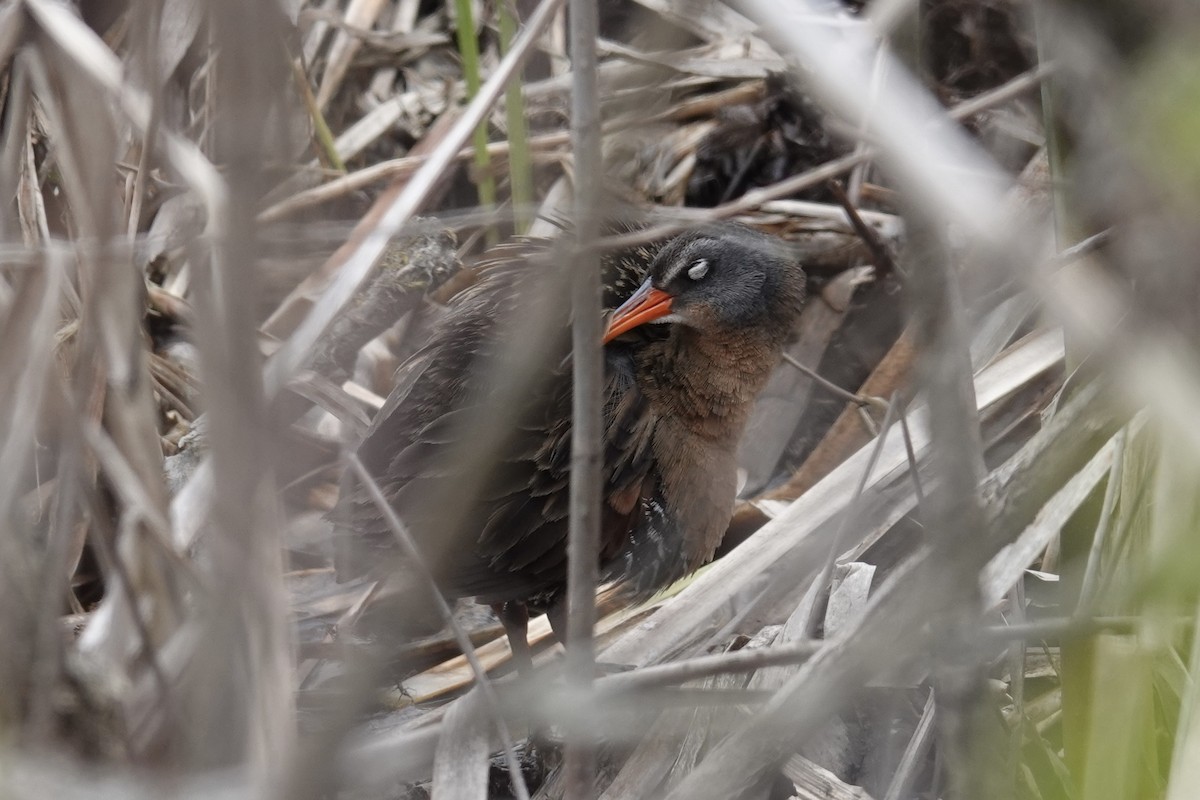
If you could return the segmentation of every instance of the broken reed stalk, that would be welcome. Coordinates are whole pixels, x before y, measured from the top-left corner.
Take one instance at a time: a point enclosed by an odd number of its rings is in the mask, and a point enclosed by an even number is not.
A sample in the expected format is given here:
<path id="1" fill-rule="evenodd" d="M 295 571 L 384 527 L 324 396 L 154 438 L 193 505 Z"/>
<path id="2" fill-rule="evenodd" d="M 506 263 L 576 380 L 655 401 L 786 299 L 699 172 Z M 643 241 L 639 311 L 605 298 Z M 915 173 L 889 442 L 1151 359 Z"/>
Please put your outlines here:
<path id="1" fill-rule="evenodd" d="M 574 160 L 574 205 L 575 245 L 571 292 L 572 308 L 573 380 L 571 474 L 569 504 L 567 681 L 581 699 L 592 696 L 594 663 L 595 592 L 598 581 L 599 524 L 601 475 L 601 389 L 603 380 L 601 346 L 601 285 L 598 253 L 590 246 L 600 233 L 600 193 L 603 183 L 596 46 L 599 24 L 596 0 L 569 0 L 571 57 L 573 62 L 571 131 Z M 596 793 L 596 743 L 578 711 L 591 703 L 576 703 L 568 723 L 564 757 L 566 796 L 572 800 L 590 800 Z"/>

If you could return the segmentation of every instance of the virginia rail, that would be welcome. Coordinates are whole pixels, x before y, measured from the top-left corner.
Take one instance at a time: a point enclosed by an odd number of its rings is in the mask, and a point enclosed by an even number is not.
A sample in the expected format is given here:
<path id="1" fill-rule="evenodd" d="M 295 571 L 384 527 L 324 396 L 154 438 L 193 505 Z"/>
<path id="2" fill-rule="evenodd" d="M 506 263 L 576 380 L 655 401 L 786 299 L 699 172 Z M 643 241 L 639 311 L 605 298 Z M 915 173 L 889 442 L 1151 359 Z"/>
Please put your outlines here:
<path id="1" fill-rule="evenodd" d="M 804 297 L 805 276 L 772 238 L 739 225 L 725 224 L 686 232 L 657 249 L 640 249 L 606 259 L 605 288 L 609 307 L 621 299 L 604 334 L 603 440 L 604 448 L 600 567 L 604 580 L 618 582 L 632 598 L 645 597 L 696 569 L 711 558 L 729 521 L 736 494 L 736 447 L 754 398 L 764 385 L 791 334 Z M 570 358 L 551 358 L 496 460 L 487 464 L 466 507 L 466 522 L 448 535 L 430 501 L 443 481 L 456 482 L 463 469 L 446 454 L 463 452 L 455 426 L 487 404 L 493 388 L 482 377 L 501 349 L 506 332 L 499 321 L 519 301 L 522 280 L 535 271 L 510 259 L 486 269 L 480 284 L 459 295 L 425 347 L 401 371 L 409 376 L 398 385 L 359 448 L 359 455 L 431 561 L 439 586 L 448 598 L 475 597 L 494 606 L 505 625 L 518 667 L 531 665 L 526 635 L 529 610 L 547 611 L 558 639 L 563 642 L 571 417 Z M 357 559 L 339 558 L 339 577 L 385 566 L 395 543 L 380 513 L 361 489 L 346 491 L 335 517 L 357 547 Z"/>

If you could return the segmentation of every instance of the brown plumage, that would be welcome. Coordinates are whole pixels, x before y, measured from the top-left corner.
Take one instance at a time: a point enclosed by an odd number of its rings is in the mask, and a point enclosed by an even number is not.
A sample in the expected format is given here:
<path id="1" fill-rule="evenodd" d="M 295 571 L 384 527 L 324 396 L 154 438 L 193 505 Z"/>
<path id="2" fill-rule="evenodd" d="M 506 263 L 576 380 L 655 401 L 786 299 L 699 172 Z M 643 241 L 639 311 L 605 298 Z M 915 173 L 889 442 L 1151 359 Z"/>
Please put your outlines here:
<path id="1" fill-rule="evenodd" d="M 601 568 L 604 579 L 618 581 L 632 596 L 645 596 L 694 570 L 711 558 L 729 520 L 736 494 L 736 447 L 752 402 L 778 360 L 799 313 L 804 293 L 804 273 L 784 256 L 775 240 L 741 226 L 719 225 L 683 234 L 659 248 L 631 251 L 605 260 L 606 303 L 626 300 L 611 319 L 605 339 L 604 438 Z M 494 388 L 488 368 L 504 350 L 507 325 L 523 296 L 522 284 L 542 276 L 522 262 L 506 260 L 487 268 L 482 282 L 458 297 L 428 344 L 402 368 L 401 381 L 359 448 L 359 455 L 430 559 L 440 587 L 448 597 L 474 597 L 497 606 L 521 664 L 529 661 L 523 633 L 527 607 L 549 611 L 559 633 L 565 585 L 570 446 L 571 380 L 566 338 L 534 386 L 495 458 L 477 472 L 479 490 L 467 498 L 442 491 L 462 479 L 462 422 L 488 411 Z M 340 559 L 339 574 L 392 568 L 393 536 L 364 491 L 347 491 L 334 516 L 351 535 L 357 558 Z M 451 532 L 441 525 L 447 496 L 456 504 L 464 522 Z"/>

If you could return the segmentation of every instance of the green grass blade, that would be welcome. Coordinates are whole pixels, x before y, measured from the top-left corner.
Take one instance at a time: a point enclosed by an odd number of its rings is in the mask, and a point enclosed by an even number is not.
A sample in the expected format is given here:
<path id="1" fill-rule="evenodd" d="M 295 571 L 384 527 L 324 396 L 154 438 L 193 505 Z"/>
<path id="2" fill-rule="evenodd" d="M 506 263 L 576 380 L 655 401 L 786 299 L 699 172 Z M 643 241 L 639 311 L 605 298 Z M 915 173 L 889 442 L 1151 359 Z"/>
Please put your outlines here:
<path id="1" fill-rule="evenodd" d="M 509 144 L 509 168 L 511 197 L 514 209 L 514 222 L 516 234 L 526 233 L 532 221 L 532 206 L 533 200 L 532 171 L 524 104 L 523 89 L 520 81 L 513 80 L 506 89 L 505 110 Z M 501 51 L 506 54 L 516 31 L 518 20 L 517 13 L 510 0 L 501 0 L 499 11 L 499 30 Z"/>
<path id="2" fill-rule="evenodd" d="M 475 97 L 481 86 L 481 72 L 478 43 L 475 33 L 475 24 L 471 0 L 455 0 L 457 42 L 463 69 L 468 101 Z M 488 142 L 487 123 L 483 121 L 474 133 L 475 166 L 477 173 L 477 185 L 480 204 L 488 212 L 496 207 L 496 187 L 491 171 L 491 159 L 487 149 Z M 488 227 L 488 244 L 496 243 L 497 235 L 494 227 Z"/>

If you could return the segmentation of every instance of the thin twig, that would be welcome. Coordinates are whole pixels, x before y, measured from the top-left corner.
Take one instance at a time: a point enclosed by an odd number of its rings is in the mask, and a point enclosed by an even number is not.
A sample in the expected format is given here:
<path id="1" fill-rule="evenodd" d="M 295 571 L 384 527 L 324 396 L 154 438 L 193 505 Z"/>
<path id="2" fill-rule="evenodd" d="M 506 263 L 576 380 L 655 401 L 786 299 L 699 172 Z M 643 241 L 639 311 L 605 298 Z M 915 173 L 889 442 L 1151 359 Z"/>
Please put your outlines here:
<path id="1" fill-rule="evenodd" d="M 875 423 L 873 419 L 864 407 L 860 406 L 855 409 L 869 434 L 873 438 L 879 434 L 879 428 Z"/>
<path id="2" fill-rule="evenodd" d="M 925 497 L 920 477 L 917 459 L 907 418 L 907 403 L 902 403 L 900 407 L 899 420 L 904 439 L 904 443 L 909 466 L 909 470 L 913 481 L 918 511 L 925 508 Z M 899 390 L 893 394 L 891 402 L 894 404 L 900 401 Z"/>
<path id="3" fill-rule="evenodd" d="M 827 186 L 842 207 L 853 229 L 872 254 L 878 274 L 890 273 L 903 274 L 874 229 L 863 220 L 856 206 L 847 194 L 840 181 L 835 179 L 827 182 Z"/>
<path id="4" fill-rule="evenodd" d="M 458 622 L 411 535 L 384 496 L 376 481 L 356 454 L 352 453 L 347 456 L 348 462 L 384 518 L 414 569 L 426 586 L 437 609 L 451 630 L 458 645 L 471 668 L 493 721 L 505 751 L 505 758 L 514 792 L 520 800 L 528 800 L 529 795 L 516 754 L 516 748 L 505 720 L 497 693 L 467 634 Z"/>
<path id="5" fill-rule="evenodd" d="M 743 650 L 700 657 L 672 663 L 645 667 L 633 671 L 605 676 L 598 682 L 597 691 L 602 694 L 672 685 L 718 674 L 748 672 L 767 667 L 802 663 L 812 656 L 824 643 L 817 640 L 801 640 L 775 646 Z"/>
<path id="6" fill-rule="evenodd" d="M 840 398 L 861 407 L 869 406 L 886 412 L 889 404 L 881 398 L 861 395 L 853 393 L 833 383 L 805 365 L 789 353 L 785 352 L 782 357 L 784 361 L 810 378 L 823 388 Z"/>

